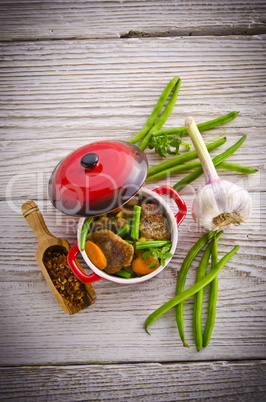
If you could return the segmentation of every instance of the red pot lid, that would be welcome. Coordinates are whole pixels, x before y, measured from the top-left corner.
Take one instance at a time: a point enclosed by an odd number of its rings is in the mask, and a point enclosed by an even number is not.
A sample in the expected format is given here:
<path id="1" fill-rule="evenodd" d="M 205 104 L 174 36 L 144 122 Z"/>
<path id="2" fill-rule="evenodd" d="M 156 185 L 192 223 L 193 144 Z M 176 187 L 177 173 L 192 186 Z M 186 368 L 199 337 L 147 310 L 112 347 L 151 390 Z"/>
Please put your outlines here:
<path id="1" fill-rule="evenodd" d="M 146 157 L 142 151 L 135 145 L 121 141 L 100 141 L 83 146 L 70 154 L 56 166 L 51 176 L 49 183 L 49 196 L 52 203 L 56 208 L 67 215 L 83 217 L 100 215 L 112 211 L 124 204 L 137 193 L 144 182 L 147 175 L 148 165 Z"/>

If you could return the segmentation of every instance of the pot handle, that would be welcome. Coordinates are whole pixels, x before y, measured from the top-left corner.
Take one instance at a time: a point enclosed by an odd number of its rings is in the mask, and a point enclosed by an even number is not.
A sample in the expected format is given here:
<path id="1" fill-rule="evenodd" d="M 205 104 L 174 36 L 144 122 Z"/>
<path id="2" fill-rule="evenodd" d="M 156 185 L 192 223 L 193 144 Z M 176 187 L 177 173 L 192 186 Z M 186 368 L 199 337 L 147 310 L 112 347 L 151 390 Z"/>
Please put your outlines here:
<path id="1" fill-rule="evenodd" d="M 75 260 L 80 251 L 78 247 L 77 241 L 69 251 L 67 255 L 67 262 L 70 268 L 74 274 L 81 282 L 86 283 L 92 283 L 102 279 L 102 277 L 101 277 L 95 273 L 88 275 L 82 272 L 78 266 Z"/>
<path id="2" fill-rule="evenodd" d="M 173 187 L 167 186 L 166 185 L 157 188 L 153 190 L 155 192 L 160 195 L 167 195 L 171 197 L 175 202 L 179 208 L 179 212 L 175 215 L 175 219 L 177 224 L 177 227 L 182 223 L 185 218 L 187 213 L 187 209 L 186 205 L 184 201 L 180 195 Z"/>

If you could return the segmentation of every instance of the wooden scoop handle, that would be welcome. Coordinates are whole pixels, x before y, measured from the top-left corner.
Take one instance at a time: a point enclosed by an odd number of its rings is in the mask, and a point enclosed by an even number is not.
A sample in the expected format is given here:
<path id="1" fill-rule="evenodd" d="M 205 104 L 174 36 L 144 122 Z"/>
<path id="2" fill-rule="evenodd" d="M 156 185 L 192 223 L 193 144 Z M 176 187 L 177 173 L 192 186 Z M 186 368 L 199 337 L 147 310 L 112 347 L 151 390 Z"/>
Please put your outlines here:
<path id="1" fill-rule="evenodd" d="M 27 201 L 22 205 L 21 209 L 24 217 L 36 235 L 38 239 L 46 237 L 53 238 L 55 238 L 49 231 L 45 223 L 42 215 L 37 205 L 32 201 Z"/>

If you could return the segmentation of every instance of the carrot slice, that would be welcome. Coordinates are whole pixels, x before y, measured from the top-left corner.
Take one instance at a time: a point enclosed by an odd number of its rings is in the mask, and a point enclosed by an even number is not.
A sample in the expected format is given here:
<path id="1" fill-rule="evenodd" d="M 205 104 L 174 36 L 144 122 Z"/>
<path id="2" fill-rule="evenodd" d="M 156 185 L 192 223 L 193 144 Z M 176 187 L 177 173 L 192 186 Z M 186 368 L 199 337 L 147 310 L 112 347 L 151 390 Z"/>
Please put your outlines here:
<path id="1" fill-rule="evenodd" d="M 91 261 L 98 269 L 102 270 L 106 268 L 107 264 L 107 260 L 102 250 L 96 244 L 89 240 L 85 243 L 85 251 L 87 255 Z"/>
<path id="2" fill-rule="evenodd" d="M 132 268 L 134 272 L 140 275 L 144 275 L 148 274 L 152 272 L 158 268 L 160 264 L 158 260 L 159 259 L 156 259 L 151 255 L 148 259 L 144 260 L 142 259 L 142 255 L 140 255 L 134 260 L 132 264 Z M 153 262 L 155 262 L 158 264 L 153 268 L 149 268 L 150 266 Z"/>

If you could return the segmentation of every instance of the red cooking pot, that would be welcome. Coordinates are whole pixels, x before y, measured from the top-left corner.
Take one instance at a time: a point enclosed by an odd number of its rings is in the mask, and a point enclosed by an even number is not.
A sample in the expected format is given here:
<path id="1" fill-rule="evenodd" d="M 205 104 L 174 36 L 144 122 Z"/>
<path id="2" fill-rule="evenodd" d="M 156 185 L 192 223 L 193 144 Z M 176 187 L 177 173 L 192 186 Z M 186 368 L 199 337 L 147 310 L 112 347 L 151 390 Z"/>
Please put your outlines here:
<path id="1" fill-rule="evenodd" d="M 87 275 L 80 271 L 75 260 L 80 251 L 79 241 L 81 229 L 86 217 L 99 216 L 117 209 L 125 204 L 138 193 L 141 189 L 142 197 L 156 203 L 166 217 L 171 235 L 172 246 L 170 251 L 173 255 L 177 244 L 177 228 L 185 218 L 187 211 L 185 203 L 178 193 L 172 187 L 163 186 L 151 191 L 142 187 L 147 176 L 148 164 L 145 154 L 136 146 L 127 142 L 119 141 L 100 141 L 83 146 L 70 154 L 55 167 L 49 182 L 49 197 L 53 205 L 60 211 L 68 215 L 80 217 L 78 229 L 78 241 L 68 253 L 67 260 L 72 271 L 79 280 L 85 283 L 89 283 L 104 278 L 117 283 L 136 283 L 147 280 L 161 272 L 165 268 L 161 266 L 154 271 L 142 277 L 128 279 L 116 277 L 96 268 L 89 259 L 85 251 L 81 252 L 83 258 L 94 274 Z M 173 198 L 180 211 L 174 216 L 168 205 L 160 196 L 166 194 Z M 170 259 L 167 259 L 165 266 L 169 263 Z"/>

